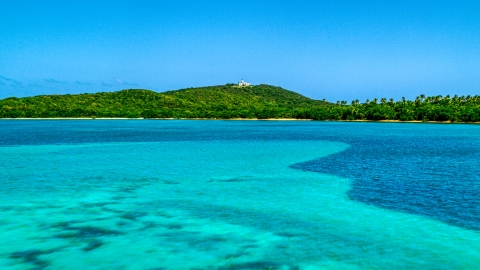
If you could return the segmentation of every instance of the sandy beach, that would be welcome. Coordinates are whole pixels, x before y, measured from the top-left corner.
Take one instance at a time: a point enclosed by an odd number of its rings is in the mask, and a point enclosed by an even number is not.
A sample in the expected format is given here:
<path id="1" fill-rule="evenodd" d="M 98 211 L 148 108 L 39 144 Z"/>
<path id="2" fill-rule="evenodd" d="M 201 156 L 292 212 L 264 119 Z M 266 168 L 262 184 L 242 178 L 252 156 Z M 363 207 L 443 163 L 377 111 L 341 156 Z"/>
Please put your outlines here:
<path id="1" fill-rule="evenodd" d="M 389 123 L 420 123 L 443 124 L 480 124 L 480 122 L 463 122 L 441 121 L 426 121 L 412 120 L 408 121 L 394 120 L 320 120 L 306 119 L 284 118 L 259 119 L 255 118 L 234 118 L 228 119 L 206 118 L 119 118 L 121 117 L 113 118 L 98 118 L 80 117 L 78 118 L 0 118 L 0 120 L 213 120 L 236 121 L 312 121 L 335 122 L 366 122 Z"/>

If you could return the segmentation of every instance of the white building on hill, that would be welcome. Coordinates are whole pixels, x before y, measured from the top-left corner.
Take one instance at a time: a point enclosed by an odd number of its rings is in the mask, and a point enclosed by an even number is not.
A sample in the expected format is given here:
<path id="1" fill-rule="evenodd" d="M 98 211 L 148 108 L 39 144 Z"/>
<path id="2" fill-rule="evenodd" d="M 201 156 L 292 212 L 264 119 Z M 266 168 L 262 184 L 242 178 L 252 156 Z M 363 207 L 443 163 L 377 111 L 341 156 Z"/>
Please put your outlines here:
<path id="1" fill-rule="evenodd" d="M 251 83 L 246 82 L 242 79 L 238 84 L 238 86 L 251 86 Z"/>

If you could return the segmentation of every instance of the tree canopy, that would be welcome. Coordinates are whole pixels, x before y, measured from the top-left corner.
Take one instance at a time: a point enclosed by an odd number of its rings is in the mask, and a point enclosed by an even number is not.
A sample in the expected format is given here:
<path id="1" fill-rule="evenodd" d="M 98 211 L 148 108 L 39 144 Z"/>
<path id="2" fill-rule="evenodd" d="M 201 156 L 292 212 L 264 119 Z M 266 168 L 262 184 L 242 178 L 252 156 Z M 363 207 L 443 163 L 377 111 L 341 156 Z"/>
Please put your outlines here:
<path id="1" fill-rule="evenodd" d="M 231 84 L 224 85 L 184 89 L 159 93 L 150 90 L 132 89 L 115 92 L 103 92 L 90 94 L 64 95 L 43 95 L 31 97 L 19 98 L 12 97 L 0 100 L 0 118 L 37 118 L 78 117 L 175 118 L 210 118 L 220 119 L 243 118 L 256 118 L 260 119 L 275 118 L 289 118 L 323 120 L 399 120 L 480 122 L 480 96 L 436 96 L 428 97 L 421 95 L 411 101 L 404 98 L 399 101 L 383 98 L 379 99 L 375 98 L 362 103 L 357 100 L 351 102 L 341 101 L 333 103 L 311 99 L 294 92 L 278 87 L 267 85 L 260 85 L 248 87 L 241 87 Z"/>

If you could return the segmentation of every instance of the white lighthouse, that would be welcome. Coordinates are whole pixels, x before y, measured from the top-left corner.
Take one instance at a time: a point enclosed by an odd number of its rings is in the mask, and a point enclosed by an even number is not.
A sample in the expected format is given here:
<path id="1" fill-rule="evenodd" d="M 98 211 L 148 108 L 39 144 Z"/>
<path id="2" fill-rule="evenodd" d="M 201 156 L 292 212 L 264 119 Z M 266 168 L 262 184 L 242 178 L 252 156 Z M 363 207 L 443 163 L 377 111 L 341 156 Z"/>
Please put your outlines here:
<path id="1" fill-rule="evenodd" d="M 238 84 L 238 86 L 251 86 L 251 83 L 246 82 L 242 79 Z"/>

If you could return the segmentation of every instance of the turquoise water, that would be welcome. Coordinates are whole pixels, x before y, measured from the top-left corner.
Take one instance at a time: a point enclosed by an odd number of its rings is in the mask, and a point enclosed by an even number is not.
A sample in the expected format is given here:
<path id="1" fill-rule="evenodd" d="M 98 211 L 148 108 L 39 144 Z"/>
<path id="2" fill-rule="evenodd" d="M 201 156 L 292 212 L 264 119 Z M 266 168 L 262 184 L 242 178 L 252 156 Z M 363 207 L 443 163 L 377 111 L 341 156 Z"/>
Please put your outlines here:
<path id="1" fill-rule="evenodd" d="M 7 121 L 0 121 L 0 210 L 0 269 L 407 269 L 478 269 L 480 262 L 480 239 L 477 195 L 479 190 L 478 177 L 479 127 L 474 125 L 448 125 L 243 121 Z"/>

